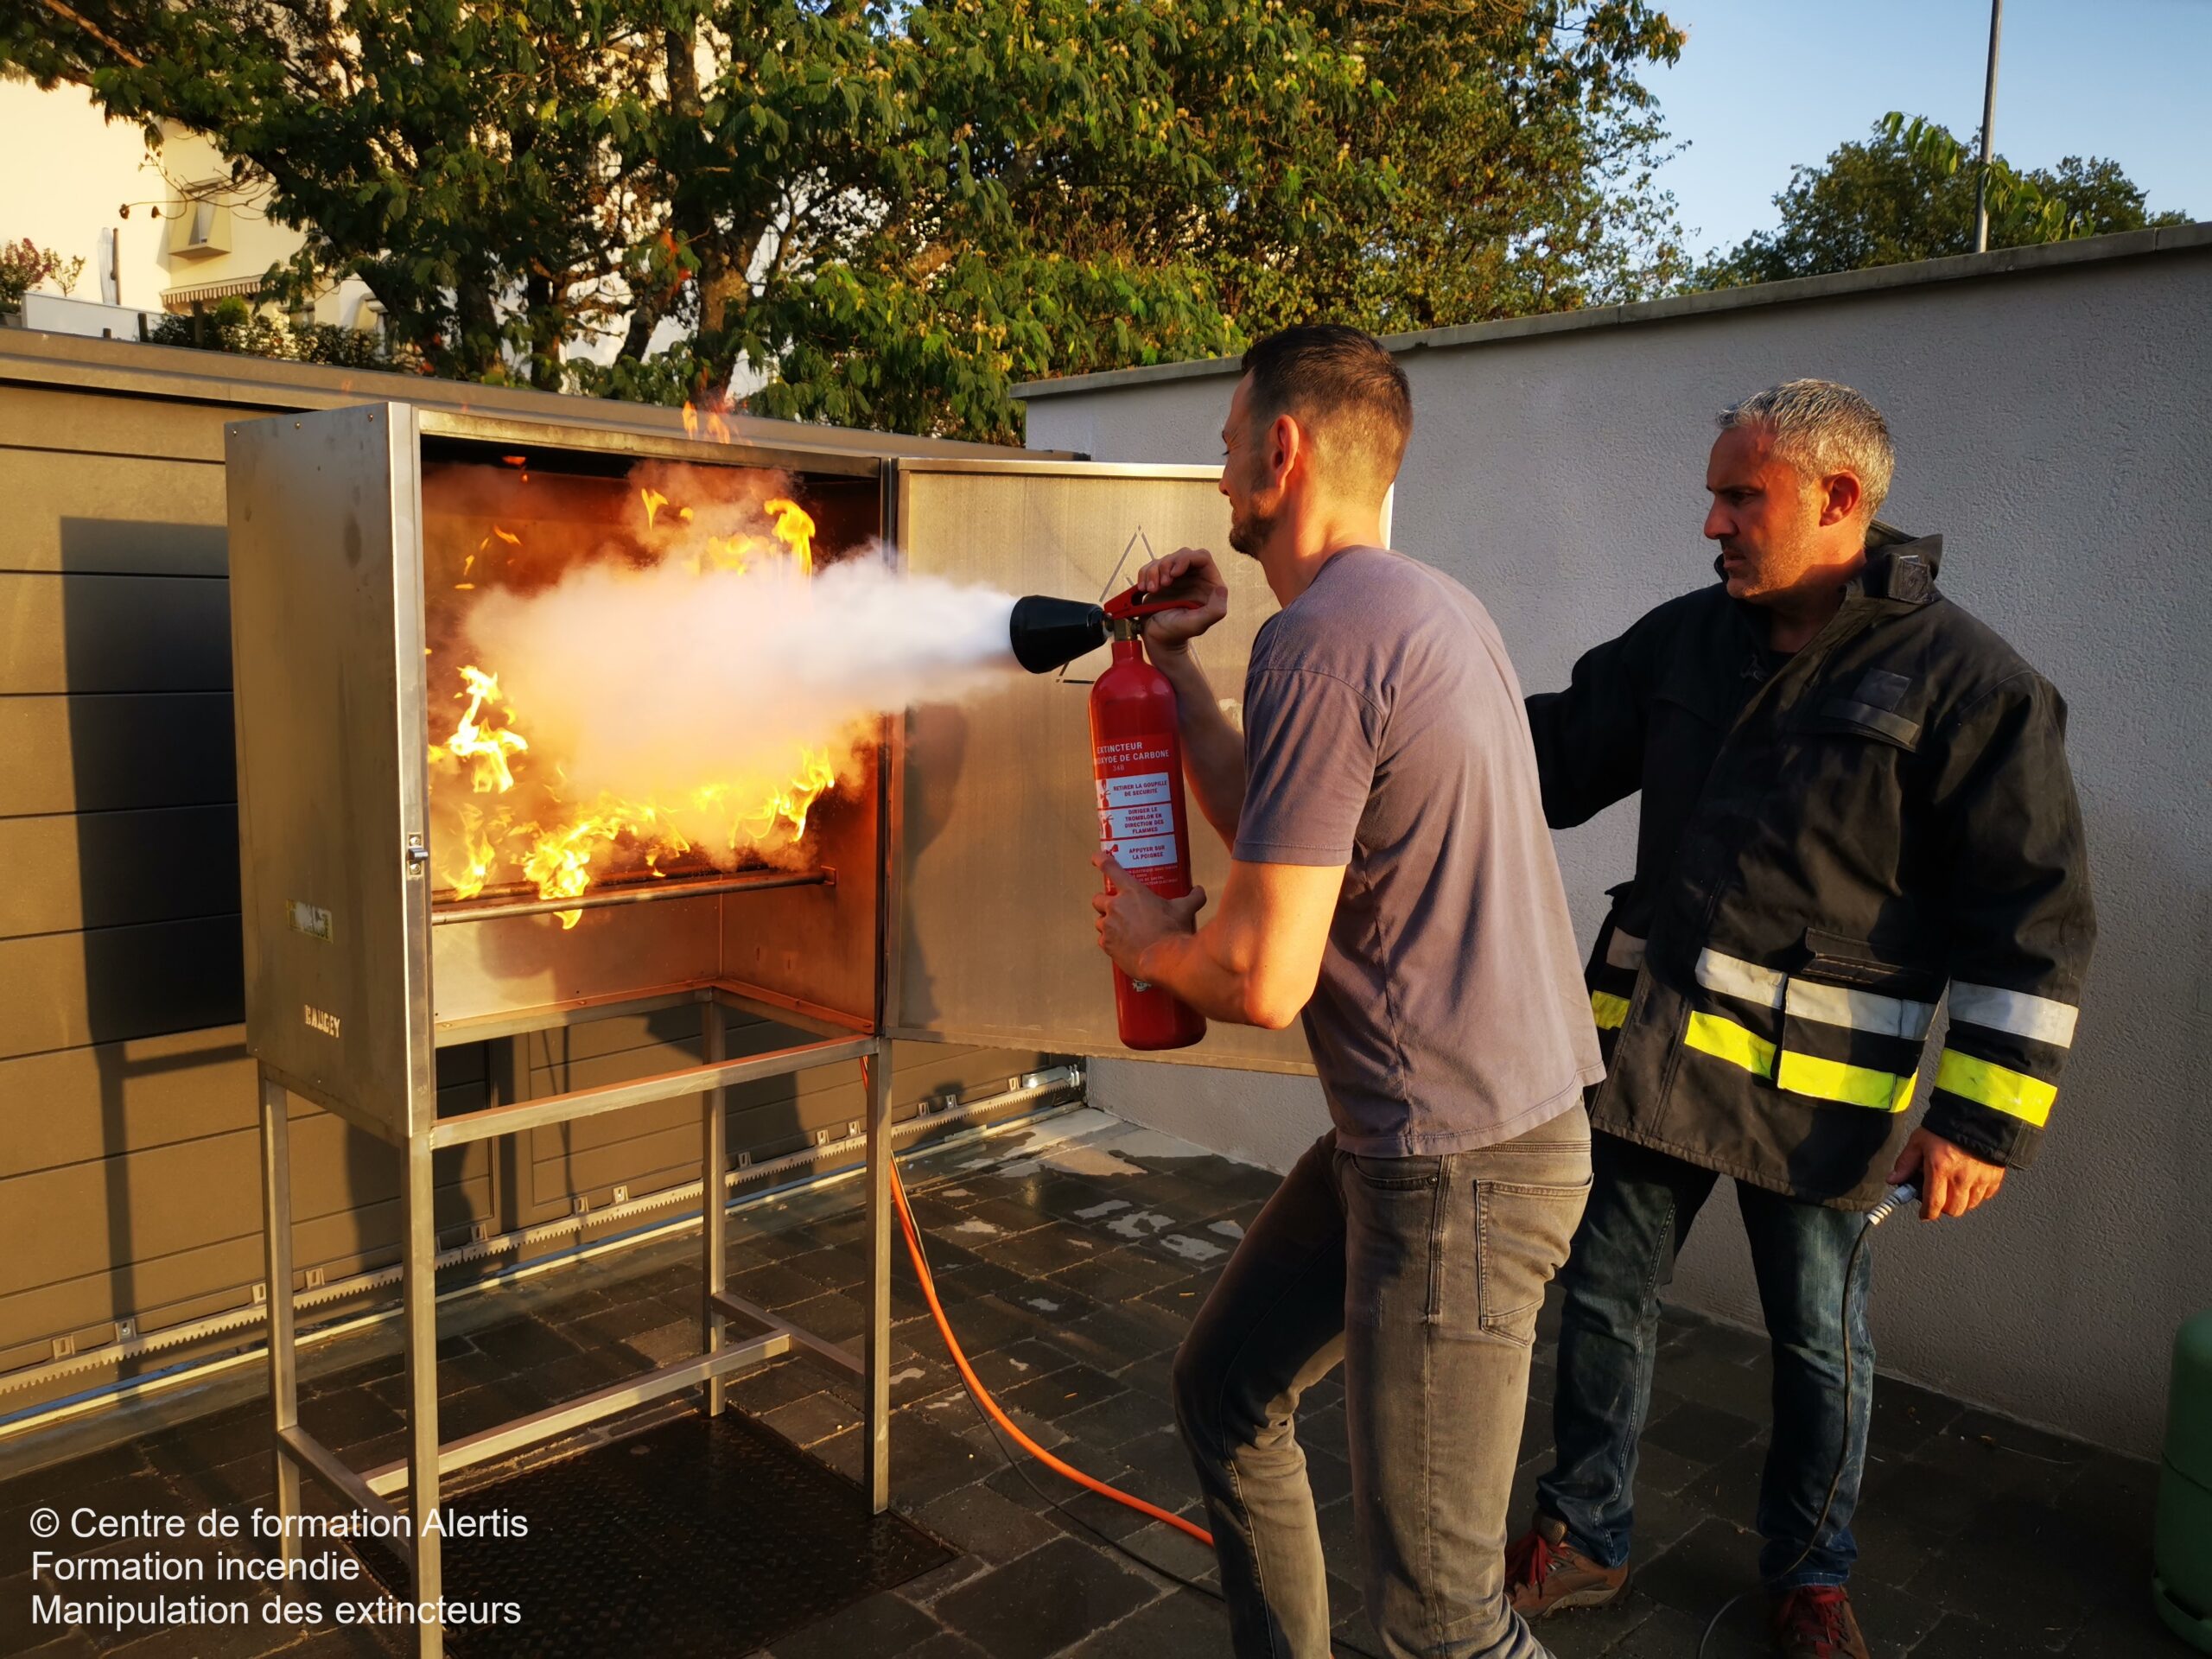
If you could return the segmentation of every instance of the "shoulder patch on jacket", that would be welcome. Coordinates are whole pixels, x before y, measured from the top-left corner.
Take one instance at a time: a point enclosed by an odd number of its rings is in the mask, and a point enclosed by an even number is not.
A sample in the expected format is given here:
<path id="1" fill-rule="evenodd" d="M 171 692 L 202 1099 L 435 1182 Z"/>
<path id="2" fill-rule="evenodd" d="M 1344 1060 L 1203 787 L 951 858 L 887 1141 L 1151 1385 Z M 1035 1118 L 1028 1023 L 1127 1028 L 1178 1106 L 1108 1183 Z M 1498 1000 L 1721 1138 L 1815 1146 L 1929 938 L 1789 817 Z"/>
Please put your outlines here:
<path id="1" fill-rule="evenodd" d="M 1893 558 L 1887 591 L 1891 598 L 1905 602 L 1923 602 L 1935 596 L 1935 577 L 1927 563 L 1918 554 L 1904 554 Z"/>
<path id="2" fill-rule="evenodd" d="M 1875 667 L 1868 671 L 1854 693 L 1855 701 L 1873 709 L 1894 712 L 1898 709 L 1912 683 L 1910 677 Z"/>

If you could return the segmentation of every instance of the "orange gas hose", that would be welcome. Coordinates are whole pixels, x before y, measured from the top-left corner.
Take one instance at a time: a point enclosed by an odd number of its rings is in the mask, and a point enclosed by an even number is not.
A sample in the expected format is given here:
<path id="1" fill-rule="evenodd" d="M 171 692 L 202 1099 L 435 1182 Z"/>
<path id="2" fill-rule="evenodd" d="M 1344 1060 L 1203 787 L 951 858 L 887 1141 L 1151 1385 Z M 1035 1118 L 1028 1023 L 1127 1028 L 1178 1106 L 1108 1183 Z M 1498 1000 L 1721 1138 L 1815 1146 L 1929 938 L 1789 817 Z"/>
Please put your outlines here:
<path id="1" fill-rule="evenodd" d="M 971 1396 L 1008 1435 L 1033 1458 L 1071 1482 L 1180 1531 L 1211 1550 L 1214 1541 L 1211 1534 L 1173 1514 L 1087 1474 L 1043 1449 L 1011 1421 L 980 1382 L 951 1328 L 936 1290 L 932 1275 L 920 1245 L 918 1232 L 893 1158 L 888 1170 L 889 1185 L 910 1255 L 934 1323 Z M 1220 1602 L 1221 1592 L 1186 1580 L 1115 1543 L 1115 1548 L 1169 1577 Z M 1340 1638 L 1329 1649 L 1332 1655 L 1339 1649 L 1371 1659 L 1368 1650 Z M 870 1061 L 860 1062 L 866 1077 Z"/>
<path id="2" fill-rule="evenodd" d="M 1024 1450 L 1051 1470 L 1078 1485 L 1175 1529 L 1211 1549 L 1212 1535 L 1178 1516 L 1082 1471 L 1038 1445 L 1008 1417 L 978 1380 L 946 1317 L 921 1248 L 915 1224 L 894 1161 L 889 1172 L 890 1185 L 909 1252 L 935 1325 L 969 1393 L 990 1416 Z"/>

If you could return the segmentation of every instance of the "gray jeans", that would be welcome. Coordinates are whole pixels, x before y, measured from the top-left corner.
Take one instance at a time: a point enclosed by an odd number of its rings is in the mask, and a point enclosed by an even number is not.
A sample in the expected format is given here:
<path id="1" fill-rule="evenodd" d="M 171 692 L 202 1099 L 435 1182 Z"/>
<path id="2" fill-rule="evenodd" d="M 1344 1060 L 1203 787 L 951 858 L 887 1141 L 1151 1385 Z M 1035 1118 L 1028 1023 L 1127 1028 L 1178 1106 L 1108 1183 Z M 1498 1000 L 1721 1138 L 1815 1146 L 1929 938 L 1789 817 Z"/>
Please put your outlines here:
<path id="1" fill-rule="evenodd" d="M 1590 1126 L 1579 1105 L 1517 1140 L 1442 1157 L 1373 1158 L 1339 1153 L 1330 1134 L 1302 1156 L 1239 1245 L 1176 1356 L 1174 1378 L 1178 1421 L 1194 1461 L 1213 1530 L 1235 1652 L 1243 1659 L 1326 1659 L 1331 1629 L 1321 1541 L 1294 1417 L 1300 1394 L 1343 1360 L 1354 1516 L 1368 1615 L 1392 1659 L 1548 1659 L 1503 1592 L 1507 1510 L 1524 1417 L 1534 1328 L 1546 1286 L 1563 1261 L 1590 1188 Z"/>

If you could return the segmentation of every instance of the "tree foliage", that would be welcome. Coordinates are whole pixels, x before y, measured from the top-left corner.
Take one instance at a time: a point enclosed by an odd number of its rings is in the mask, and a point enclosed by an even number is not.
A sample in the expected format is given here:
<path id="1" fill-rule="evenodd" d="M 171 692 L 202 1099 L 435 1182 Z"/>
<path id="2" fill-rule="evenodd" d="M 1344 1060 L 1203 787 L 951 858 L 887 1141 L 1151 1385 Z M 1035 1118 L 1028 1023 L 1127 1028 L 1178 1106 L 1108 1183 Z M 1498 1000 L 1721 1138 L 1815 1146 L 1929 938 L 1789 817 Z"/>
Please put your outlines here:
<path id="1" fill-rule="evenodd" d="M 57 252 L 35 245 L 29 238 L 22 238 L 13 243 L 0 243 L 0 315 L 11 315 L 19 311 L 27 292 L 44 283 L 53 281 L 64 295 L 70 294 L 86 264 L 82 256 L 65 261 Z"/>
<path id="2" fill-rule="evenodd" d="M 1687 267 L 1669 196 L 1652 182 L 1666 135 L 1637 67 L 1677 60 L 1685 37 L 1662 14 L 1643 5 L 1567 6 L 1402 0 L 1398 4 L 1339 3 L 1325 18 L 1333 35 L 1356 41 L 1389 102 L 1383 143 L 1394 164 L 1393 187 L 1336 251 L 1336 265 L 1272 308 L 1270 327 L 1324 310 L 1383 333 L 1633 300 L 1664 291 Z M 1374 137 L 1354 127 L 1334 136 L 1354 153 Z M 1240 253 L 1224 279 L 1266 264 Z"/>
<path id="3" fill-rule="evenodd" d="M 169 315 L 161 318 L 144 336 L 151 343 L 328 366 L 386 372 L 418 372 L 423 368 L 418 359 L 394 352 L 390 344 L 374 334 L 351 327 L 276 319 L 256 309 L 241 296 L 230 296 L 218 302 L 213 308 L 190 315 Z"/>
<path id="4" fill-rule="evenodd" d="M 0 0 L 0 67 L 86 85 L 111 116 L 203 130 L 307 242 L 281 283 L 296 293 L 356 275 L 380 301 L 398 346 L 437 372 L 668 401 L 724 385 L 741 364 L 766 377 L 751 405 L 769 414 L 1003 438 L 1017 430 L 1008 389 L 1020 379 L 1221 352 L 1287 321 L 1325 315 L 1392 331 L 1662 292 L 1685 270 L 1669 201 L 1649 188 L 1664 137 L 1637 70 L 1678 55 L 1683 36 L 1644 0 Z M 574 348 L 595 337 L 617 348 L 609 365 L 578 360 Z"/>
<path id="5" fill-rule="evenodd" d="M 1875 124 L 1870 141 L 1843 143 L 1820 167 L 1796 167 L 1789 188 L 1773 199 L 1782 219 L 1776 230 L 1757 233 L 1700 268 L 1693 286 L 1726 287 L 1943 257 L 1973 251 L 1979 171 L 1977 151 L 1937 123 L 1893 112 Z M 2147 214 L 2143 191 L 2110 159 L 2068 156 L 2053 169 L 2019 170 L 1993 156 L 1989 175 L 1989 246 L 2010 247 L 2187 221 L 2185 213 Z"/>

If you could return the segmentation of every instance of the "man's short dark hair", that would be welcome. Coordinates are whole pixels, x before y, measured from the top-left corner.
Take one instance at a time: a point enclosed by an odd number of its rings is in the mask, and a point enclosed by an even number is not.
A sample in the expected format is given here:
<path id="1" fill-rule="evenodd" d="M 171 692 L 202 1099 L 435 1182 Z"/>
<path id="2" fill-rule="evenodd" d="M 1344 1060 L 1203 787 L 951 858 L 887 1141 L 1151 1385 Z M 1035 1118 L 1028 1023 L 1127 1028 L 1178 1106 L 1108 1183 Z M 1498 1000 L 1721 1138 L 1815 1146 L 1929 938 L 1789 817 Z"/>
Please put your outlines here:
<path id="1" fill-rule="evenodd" d="M 1353 327 L 1334 324 L 1308 324 L 1285 329 L 1258 341 L 1243 356 L 1242 367 L 1251 378 L 1250 413 L 1257 431 L 1287 412 L 1311 432 L 1324 460 L 1348 482 L 1361 474 L 1371 475 L 1379 489 L 1387 488 L 1396 476 L 1413 425 L 1412 401 L 1407 376 L 1394 359 L 1373 337 Z"/>

